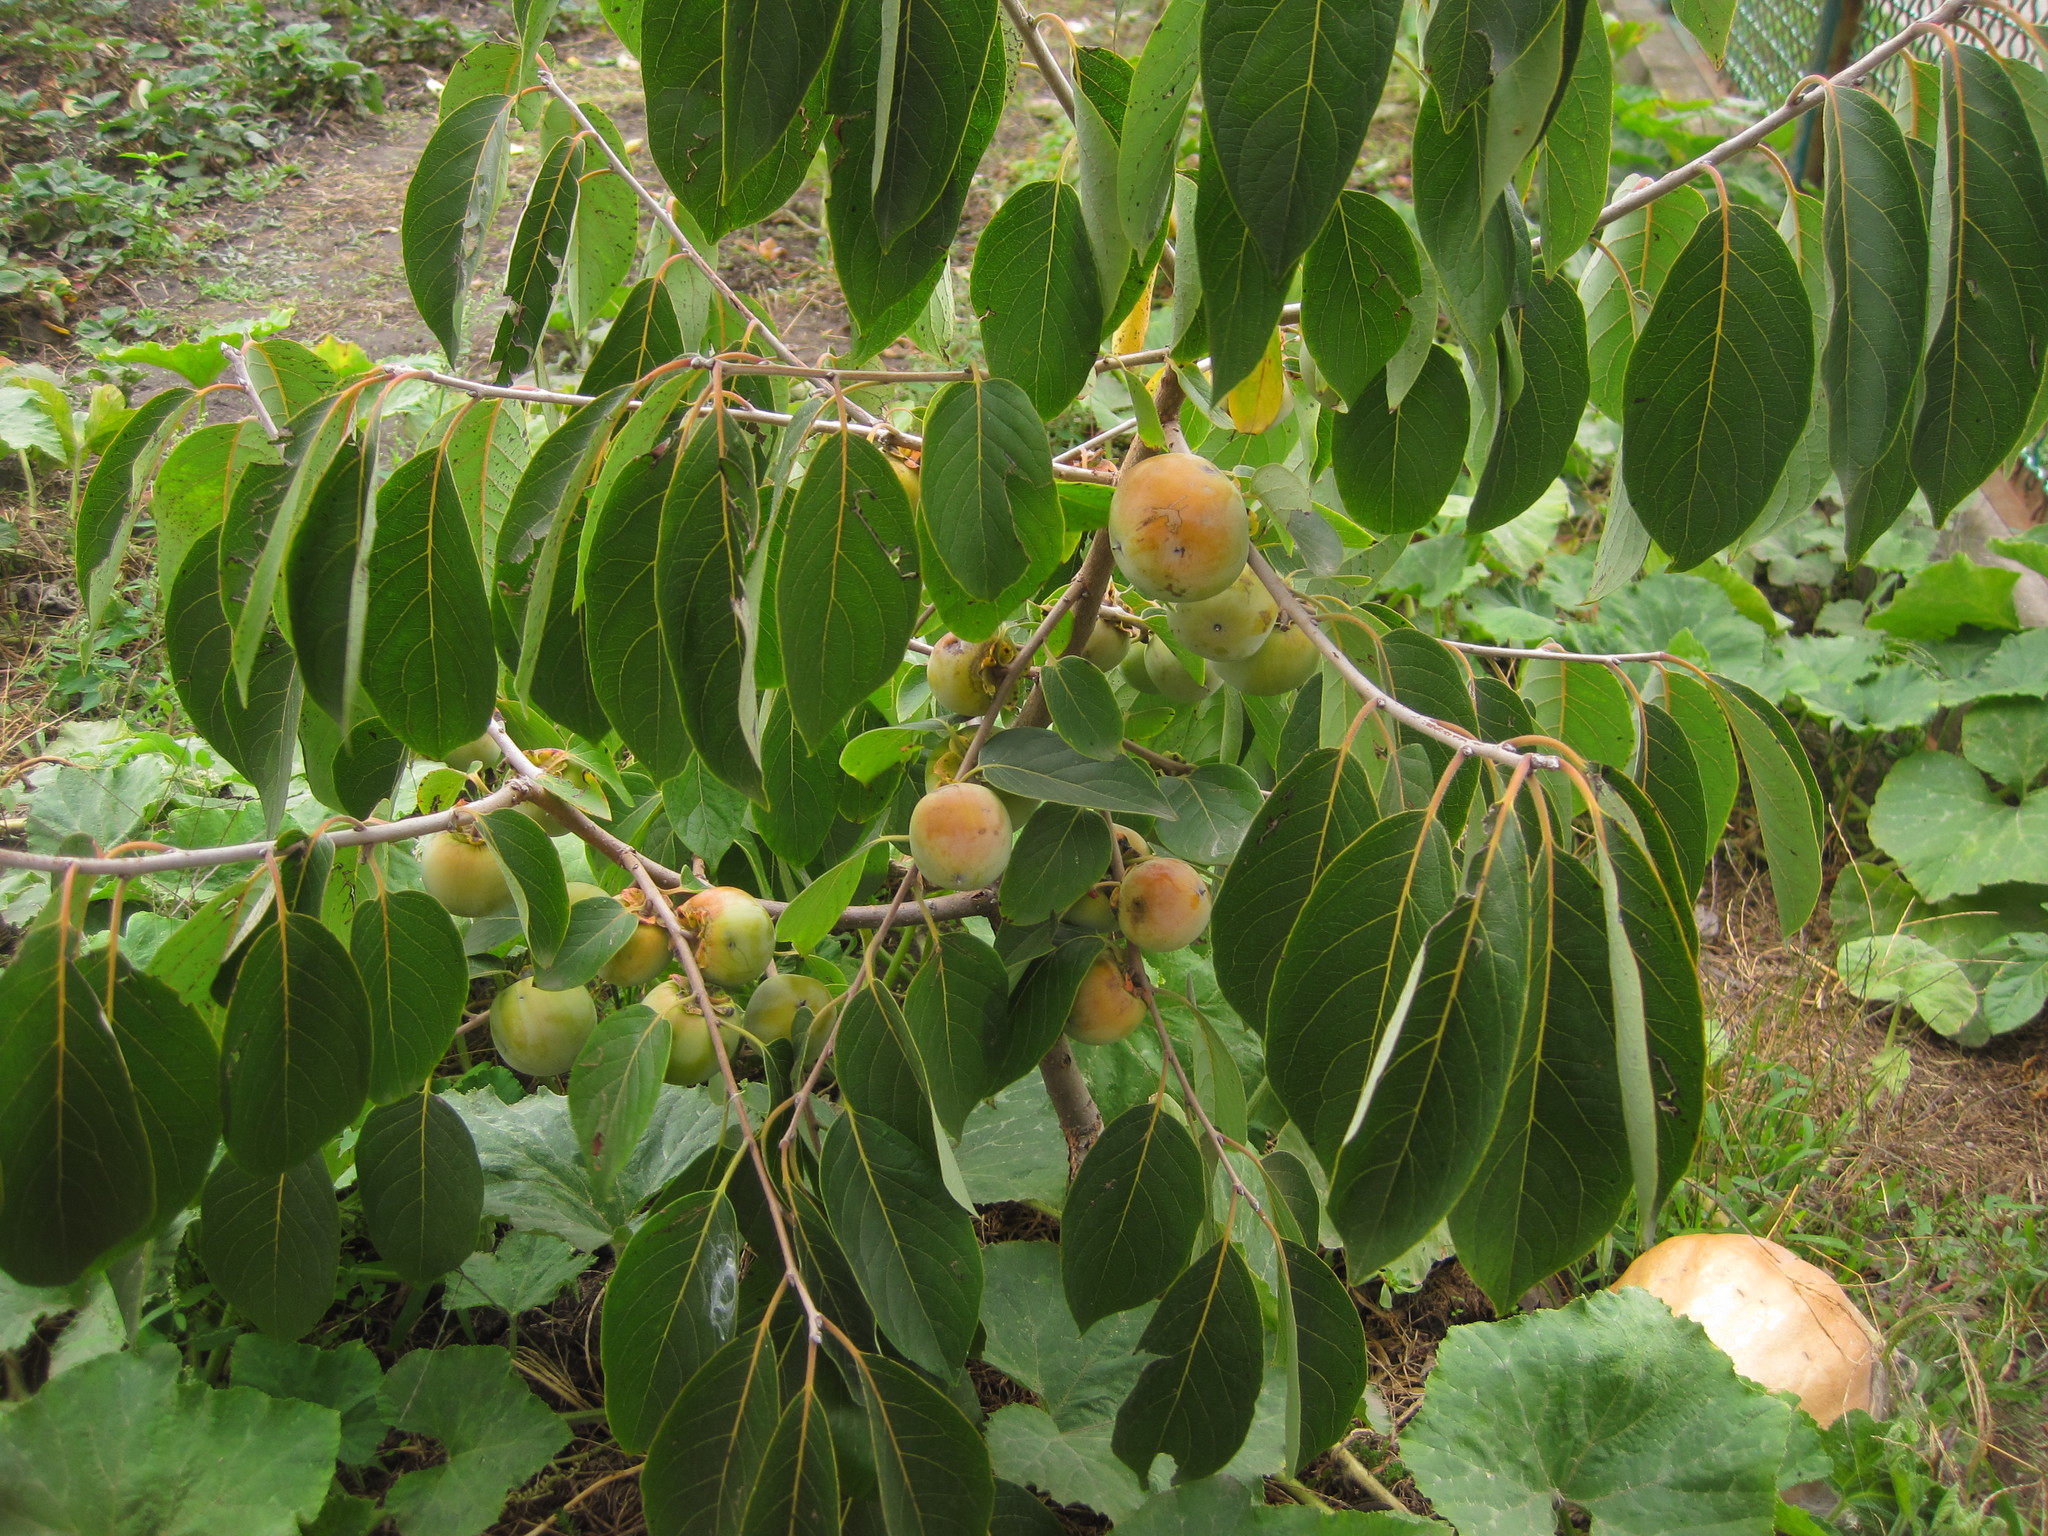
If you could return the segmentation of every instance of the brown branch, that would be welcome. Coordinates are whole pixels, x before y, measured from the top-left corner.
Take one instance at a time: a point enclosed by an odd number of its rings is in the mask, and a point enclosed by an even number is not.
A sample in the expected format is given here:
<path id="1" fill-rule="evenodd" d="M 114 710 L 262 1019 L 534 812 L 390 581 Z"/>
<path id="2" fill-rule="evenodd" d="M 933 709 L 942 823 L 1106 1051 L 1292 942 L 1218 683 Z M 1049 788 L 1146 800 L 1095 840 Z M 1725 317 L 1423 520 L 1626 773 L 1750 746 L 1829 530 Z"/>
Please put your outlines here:
<path id="1" fill-rule="evenodd" d="M 1102 1134 L 1103 1120 L 1088 1085 L 1075 1060 L 1066 1037 L 1062 1035 L 1039 1062 L 1040 1077 L 1068 1143 L 1070 1177 L 1077 1173 L 1087 1154 Z"/>

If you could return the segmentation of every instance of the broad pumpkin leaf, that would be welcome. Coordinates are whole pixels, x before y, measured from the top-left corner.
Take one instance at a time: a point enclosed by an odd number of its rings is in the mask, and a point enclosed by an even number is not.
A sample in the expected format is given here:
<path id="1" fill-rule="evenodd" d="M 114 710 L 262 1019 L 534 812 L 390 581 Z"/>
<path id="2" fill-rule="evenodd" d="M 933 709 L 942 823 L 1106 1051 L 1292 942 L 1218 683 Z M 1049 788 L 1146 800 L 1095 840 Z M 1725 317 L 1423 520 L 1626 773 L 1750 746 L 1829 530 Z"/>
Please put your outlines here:
<path id="1" fill-rule="evenodd" d="M 412 300 L 453 367 L 464 349 L 463 303 L 480 260 L 483 238 L 496 202 L 511 103 L 506 95 L 484 94 L 463 103 L 439 120 L 408 183 L 400 229 L 402 259 Z"/>
<path id="2" fill-rule="evenodd" d="M 286 1339 L 300 1338 L 318 1323 L 335 1300 L 341 1232 L 338 1206 L 324 1157 L 317 1153 L 274 1174 L 258 1175 L 245 1171 L 232 1157 L 222 1159 L 208 1179 L 200 1200 L 199 1254 L 208 1278 L 231 1305 L 265 1332 Z"/>
<path id="3" fill-rule="evenodd" d="M 1331 458 L 1346 513 L 1359 524 L 1381 534 L 1402 536 L 1422 528 L 1440 510 L 1462 466 L 1469 429 L 1469 400 L 1463 375 L 1452 354 L 1440 347 L 1430 348 L 1419 374 L 1398 407 L 1390 409 L 1370 392 L 1346 412 L 1332 417 Z"/>
<path id="4" fill-rule="evenodd" d="M 1623 473 L 1634 514 L 1681 571 L 1696 565 L 1732 543 L 1761 513 L 1806 425 L 1811 402 L 1814 362 L 1813 314 L 1797 267 L 1779 234 L 1753 209 L 1730 203 L 1702 221 L 1673 265 L 1630 356 L 1625 384 Z"/>
<path id="5" fill-rule="evenodd" d="M 695 1373 L 732 1337 L 741 1239 L 732 1206 L 720 1190 L 685 1195 L 654 1214 L 627 1244 L 607 1288 L 601 1335 L 608 1423 L 618 1443 L 637 1452 L 651 1445 L 664 1417 Z"/>
<path id="6" fill-rule="evenodd" d="M 1202 1215 L 1203 1170 L 1200 1155 L 1185 1125 L 1157 1102 L 1139 1103 L 1109 1123 L 1084 1160 L 1062 1213 L 1061 1274 L 1068 1307 L 1084 1334 L 1097 1320 L 1157 1298 L 1181 1271 Z"/>
<path id="7" fill-rule="evenodd" d="M 1502 325 L 1512 336 L 1512 353 L 1520 359 L 1522 383 L 1518 396 L 1500 411 L 1467 515 L 1467 532 L 1481 533 L 1502 525 L 1529 508 L 1557 478 L 1572 447 L 1589 392 L 1585 315 L 1576 291 L 1563 277 L 1532 277 L 1525 291 L 1526 302 L 1511 307 Z M 1504 335 L 1500 345 L 1507 351 L 1511 339 Z"/>
<path id="8" fill-rule="evenodd" d="M 569 1109 L 580 1156 L 591 1172 L 593 1186 L 602 1196 L 610 1193 L 653 1119 L 670 1053 L 673 1028 L 667 1018 L 640 1004 L 616 1010 L 599 1021 L 578 1055 L 569 1084 Z"/>
<path id="9" fill-rule="evenodd" d="M 1112 1443 L 1116 1456 L 1143 1478 L 1161 1451 L 1175 1457 L 1175 1483 L 1199 1480 L 1221 1469 L 1239 1449 L 1251 1427 L 1262 1374 L 1263 1345 L 1259 1306 L 1251 1275 L 1237 1247 L 1225 1238 L 1195 1260 L 1167 1290 L 1140 1341 L 1139 1350 L 1160 1356 L 1149 1364 L 1118 1413 Z"/>
<path id="10" fill-rule="evenodd" d="M 473 1140 L 460 1115 L 440 1096 L 420 1088 L 410 1097 L 372 1110 L 360 1129 L 356 1150 L 359 1190 L 367 1231 L 380 1256 L 411 1284 L 429 1284 L 454 1270 L 476 1250 L 485 1183 Z"/>
<path id="11" fill-rule="evenodd" d="M 370 1041 L 369 1096 L 376 1103 L 392 1103 L 423 1085 L 448 1049 L 468 999 L 468 974 L 461 937 L 445 908 L 422 891 L 399 891 L 377 884 L 359 900 L 351 923 L 350 952 L 365 992 Z"/>
<path id="12" fill-rule="evenodd" d="M 1821 116 L 1829 166 L 1825 189 L 1824 236 L 1831 299 L 1820 371 L 1829 409 L 1829 459 L 1842 490 L 1848 555 L 1858 559 L 1896 519 L 1910 497 L 1913 484 L 1905 461 L 1925 327 L 1929 259 L 1927 219 L 1919 182 L 1902 130 L 1884 104 L 1860 89 L 1831 88 Z"/>
<path id="13" fill-rule="evenodd" d="M 1400 20 L 1399 7 L 1388 0 L 1279 0 L 1278 4 L 1235 0 L 1209 0 L 1201 28 L 1201 74 L 1207 131 L 1216 153 L 1222 181 L 1274 279 L 1284 281 L 1319 233 L 1351 174 L 1384 85 Z"/>
<path id="14" fill-rule="evenodd" d="M 982 334 L 991 370 L 1020 388 L 1040 417 L 1049 421 L 1074 401 L 1090 377 L 1105 318 L 1079 195 L 1063 182 L 1034 181 L 1012 192 L 978 238 L 970 283 L 971 302 L 982 319 Z M 967 560 L 966 540 L 943 532 L 944 521 L 934 524 L 934 539 L 953 574 L 976 595 L 992 595 L 1004 585 L 995 567 Z"/>
<path id="15" fill-rule="evenodd" d="M 1384 201 L 1364 191 L 1348 190 L 1340 194 L 1324 229 L 1307 251 L 1302 273 L 1301 332 L 1317 367 L 1348 405 L 1356 404 L 1408 336 L 1412 323 L 1411 306 L 1422 290 L 1415 242 L 1403 220 Z"/>
<path id="16" fill-rule="evenodd" d="M 1922 751 L 1897 762 L 1880 787 L 1870 818 L 1871 840 L 1899 865 L 1924 900 L 1937 902 L 1968 895 L 2007 881 L 2048 882 L 2048 800 L 2037 793 L 2014 806 L 2007 803 L 1976 768 L 1951 753 Z"/>
<path id="17" fill-rule="evenodd" d="M 533 1392 L 514 1366 L 510 1350 L 495 1346 L 445 1345 L 437 1349 L 417 1349 L 400 1358 L 387 1374 L 380 1395 L 380 1408 L 394 1428 L 409 1434 L 430 1436 L 448 1452 L 447 1462 L 403 1473 L 385 1495 L 384 1511 L 413 1536 L 456 1536 L 492 1520 L 512 1490 L 532 1478 L 570 1440 L 570 1430 Z"/>

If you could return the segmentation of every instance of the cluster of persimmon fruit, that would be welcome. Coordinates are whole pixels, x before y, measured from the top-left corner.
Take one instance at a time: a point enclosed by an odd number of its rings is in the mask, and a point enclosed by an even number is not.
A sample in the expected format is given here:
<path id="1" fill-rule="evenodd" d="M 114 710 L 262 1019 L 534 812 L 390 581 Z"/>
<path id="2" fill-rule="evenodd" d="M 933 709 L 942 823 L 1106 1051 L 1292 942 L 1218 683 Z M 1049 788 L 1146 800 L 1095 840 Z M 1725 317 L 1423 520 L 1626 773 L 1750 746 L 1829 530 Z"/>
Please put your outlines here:
<path id="1" fill-rule="evenodd" d="M 1095 624 L 1082 654 L 1103 671 L 1118 670 L 1134 689 L 1178 702 L 1198 702 L 1224 681 L 1250 694 L 1281 694 L 1301 686 L 1317 665 L 1315 648 L 1303 630 L 1283 620 L 1276 602 L 1249 566 L 1251 518 L 1233 479 L 1193 453 L 1166 453 L 1126 470 L 1112 498 L 1108 527 L 1117 569 L 1129 587 L 1165 610 L 1144 619 L 1121 610 Z M 616 899 L 638 919 L 632 935 L 598 972 L 598 981 L 623 990 L 648 989 L 641 1000 L 671 1023 L 670 1083 L 704 1083 L 715 1070 L 714 1027 L 731 1053 L 747 1038 L 761 1046 L 796 1034 L 829 1009 L 835 991 L 811 974 L 774 970 L 775 920 L 755 895 L 720 885 L 690 894 L 675 911 L 710 993 L 713 1017 L 706 1018 L 690 988 L 673 975 L 668 930 L 633 886 L 613 897 L 594 884 L 570 882 L 569 900 Z M 1210 921 L 1211 889 L 1203 874 L 1182 859 L 1155 855 L 1135 830 L 1116 826 L 1116 854 L 1102 878 L 1062 915 L 1071 927 L 1117 936 L 1086 974 L 1072 1007 L 1066 1032 L 1083 1043 L 1108 1044 L 1133 1032 L 1148 1014 L 1129 955 L 1178 950 L 1198 940 Z M 960 774 L 967 737 L 960 734 L 939 747 L 925 766 L 925 791 L 908 820 L 909 855 L 929 889 L 975 891 L 999 884 L 1009 866 L 1016 828 L 1036 804 Z M 489 1011 L 493 1044 L 503 1062 L 530 1077 L 568 1072 L 596 1024 L 596 1003 L 588 988 L 544 989 L 529 975 L 499 991 Z M 422 852 L 423 885 L 453 916 L 500 916 L 514 907 L 510 881 L 493 850 L 458 828 L 430 836 Z M 971 720 L 991 710 L 1017 647 L 1001 634 L 977 643 L 947 633 L 931 649 L 925 676 L 936 707 Z M 447 759 L 468 772 L 496 761 L 497 749 L 487 738 Z M 1181 648 L 1212 664 L 1199 679 L 1161 636 L 1163 628 Z M 566 832 L 541 799 L 519 806 L 554 833 Z"/>

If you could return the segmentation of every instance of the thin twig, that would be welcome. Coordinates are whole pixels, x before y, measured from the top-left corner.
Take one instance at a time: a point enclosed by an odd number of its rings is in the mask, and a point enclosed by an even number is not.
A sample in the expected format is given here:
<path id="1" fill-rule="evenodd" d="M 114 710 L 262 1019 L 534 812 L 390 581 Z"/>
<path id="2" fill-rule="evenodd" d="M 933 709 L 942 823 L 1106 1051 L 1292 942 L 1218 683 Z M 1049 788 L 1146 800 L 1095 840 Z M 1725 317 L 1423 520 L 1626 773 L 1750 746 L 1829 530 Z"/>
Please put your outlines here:
<path id="1" fill-rule="evenodd" d="M 1032 58 L 1048 88 L 1070 120 L 1076 116 L 1076 101 L 1073 86 L 1051 53 L 1036 25 L 1037 18 L 1028 15 L 1019 0 L 1002 0 L 1004 10 Z"/>
<path id="2" fill-rule="evenodd" d="M 280 429 L 270 414 L 260 395 L 253 386 L 246 369 L 245 360 L 239 349 L 224 341 L 219 344 L 235 383 L 249 401 L 254 415 L 267 439 L 275 441 L 281 436 Z"/>

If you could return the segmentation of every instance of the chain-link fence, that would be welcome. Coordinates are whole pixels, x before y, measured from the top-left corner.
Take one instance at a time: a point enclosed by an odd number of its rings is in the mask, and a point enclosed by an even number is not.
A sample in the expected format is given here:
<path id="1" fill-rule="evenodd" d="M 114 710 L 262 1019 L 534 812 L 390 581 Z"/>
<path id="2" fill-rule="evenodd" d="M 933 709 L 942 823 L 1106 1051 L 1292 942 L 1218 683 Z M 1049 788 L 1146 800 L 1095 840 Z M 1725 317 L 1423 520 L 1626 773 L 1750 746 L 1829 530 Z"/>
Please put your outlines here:
<path id="1" fill-rule="evenodd" d="M 1834 72 L 1933 7 L 1932 0 L 1762 0 L 1742 0 L 1732 27 L 1724 69 L 1739 95 L 1775 104 L 1784 100 L 1804 75 Z M 2048 33 L 2048 0 L 2003 0 L 2004 9 L 1990 4 L 1972 10 L 1965 20 L 2002 52 L 2048 62 L 2038 40 Z M 1880 87 L 1895 83 L 1898 65 L 1879 71 Z M 1930 44 L 1918 50 L 1932 58 Z M 1969 28 L 1957 29 L 1967 38 Z"/>

